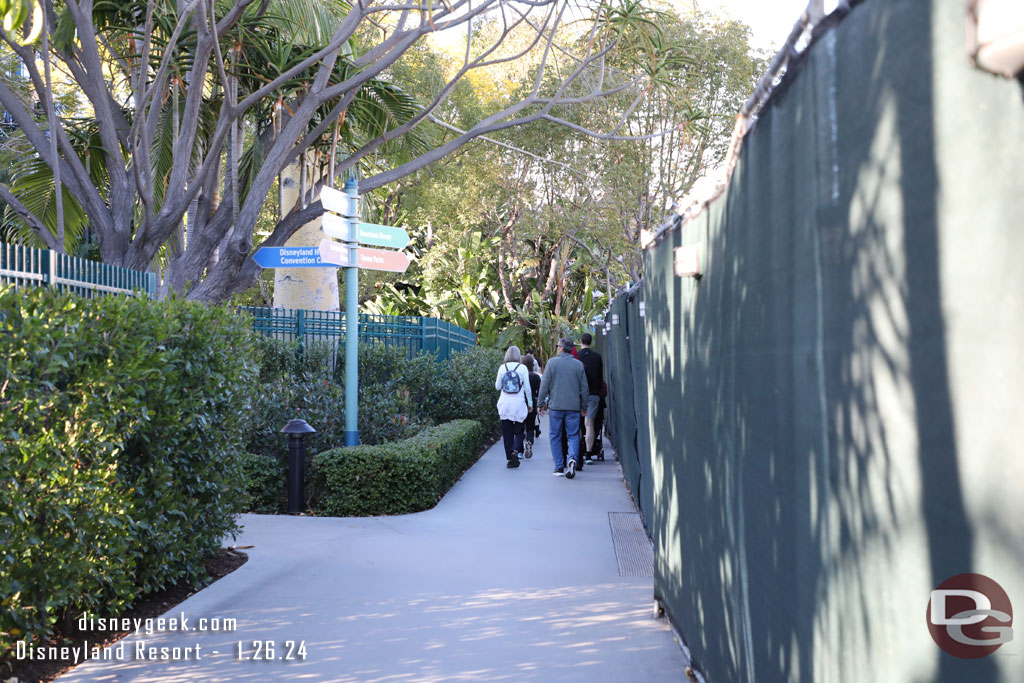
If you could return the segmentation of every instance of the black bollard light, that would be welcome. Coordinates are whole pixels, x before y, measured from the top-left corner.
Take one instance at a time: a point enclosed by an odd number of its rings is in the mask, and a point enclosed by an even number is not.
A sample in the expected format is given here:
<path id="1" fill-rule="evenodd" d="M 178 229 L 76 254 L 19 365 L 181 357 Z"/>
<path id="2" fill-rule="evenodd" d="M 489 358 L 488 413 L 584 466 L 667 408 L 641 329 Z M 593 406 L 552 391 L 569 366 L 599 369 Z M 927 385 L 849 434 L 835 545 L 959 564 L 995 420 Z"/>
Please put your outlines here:
<path id="1" fill-rule="evenodd" d="M 288 514 L 296 514 L 302 511 L 304 496 L 305 452 L 304 435 L 317 432 L 308 423 L 300 419 L 293 419 L 282 428 L 280 433 L 289 434 L 289 465 L 287 477 L 288 507 Z"/>

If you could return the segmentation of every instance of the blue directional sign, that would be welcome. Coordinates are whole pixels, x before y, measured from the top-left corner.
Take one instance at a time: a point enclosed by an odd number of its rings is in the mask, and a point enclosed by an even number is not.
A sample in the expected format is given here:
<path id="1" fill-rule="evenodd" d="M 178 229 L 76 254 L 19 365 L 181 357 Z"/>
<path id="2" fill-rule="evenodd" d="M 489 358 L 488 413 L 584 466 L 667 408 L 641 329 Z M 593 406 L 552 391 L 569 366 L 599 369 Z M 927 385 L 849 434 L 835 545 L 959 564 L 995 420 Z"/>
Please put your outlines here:
<path id="1" fill-rule="evenodd" d="M 332 264 L 324 263 L 321 258 L 318 245 L 310 247 L 262 247 L 251 257 L 263 268 L 284 268 L 337 267 Z"/>

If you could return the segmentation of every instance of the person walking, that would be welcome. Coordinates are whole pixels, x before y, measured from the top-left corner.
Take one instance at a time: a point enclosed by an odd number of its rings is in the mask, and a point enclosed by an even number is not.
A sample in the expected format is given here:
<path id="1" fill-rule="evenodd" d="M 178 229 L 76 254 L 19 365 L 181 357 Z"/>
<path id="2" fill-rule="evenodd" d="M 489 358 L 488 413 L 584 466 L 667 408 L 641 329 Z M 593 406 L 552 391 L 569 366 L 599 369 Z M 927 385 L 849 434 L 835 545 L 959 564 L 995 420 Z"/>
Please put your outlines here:
<path id="1" fill-rule="evenodd" d="M 524 430 L 524 422 L 534 404 L 530 387 L 528 371 L 521 361 L 521 353 L 517 346 L 510 346 L 506 352 L 503 363 L 498 369 L 494 388 L 501 391 L 497 403 L 497 408 L 501 421 L 503 440 L 508 468 L 519 468 L 519 456 L 523 452 Z"/>
<path id="2" fill-rule="evenodd" d="M 589 391 L 583 364 L 570 355 L 574 345 L 571 339 L 563 338 L 560 343 L 560 354 L 548 361 L 541 383 L 538 398 L 539 404 L 547 403 L 549 408 L 549 437 L 556 476 L 574 477 L 579 461 L 579 429 L 581 412 L 585 409 Z M 563 425 L 567 434 L 568 446 L 568 461 L 563 455 L 561 447 L 561 437 Z"/>
<path id="3" fill-rule="evenodd" d="M 603 361 L 601 355 L 590 348 L 593 341 L 591 333 L 584 333 L 580 339 L 582 349 L 579 353 L 579 359 L 583 365 L 587 379 L 589 393 L 586 406 L 585 431 L 586 448 L 585 453 L 586 461 L 591 462 L 592 455 L 596 455 L 595 448 L 596 442 L 600 451 L 600 437 L 596 428 L 596 421 L 599 415 L 603 382 Z"/>
<path id="4" fill-rule="evenodd" d="M 523 448 L 523 453 L 527 459 L 532 458 L 533 448 L 537 430 L 538 406 L 538 396 L 542 377 L 536 370 L 536 361 L 532 354 L 528 353 L 522 357 L 522 361 L 528 372 L 532 405 L 524 424 L 525 434 Z"/>

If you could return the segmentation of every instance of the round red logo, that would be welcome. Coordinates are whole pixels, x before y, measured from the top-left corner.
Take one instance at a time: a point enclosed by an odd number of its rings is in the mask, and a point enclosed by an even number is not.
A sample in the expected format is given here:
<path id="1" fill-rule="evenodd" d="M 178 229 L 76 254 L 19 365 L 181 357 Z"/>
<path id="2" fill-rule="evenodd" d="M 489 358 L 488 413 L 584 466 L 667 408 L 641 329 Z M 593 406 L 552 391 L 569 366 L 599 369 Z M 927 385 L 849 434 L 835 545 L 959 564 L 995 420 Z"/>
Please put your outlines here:
<path id="1" fill-rule="evenodd" d="M 1012 640 L 1012 608 L 1008 595 L 996 581 L 984 575 L 972 573 L 964 573 L 949 578 L 932 591 L 926 613 L 928 627 L 933 639 L 940 648 L 949 654 L 960 658 L 971 659 L 983 657 L 993 653 L 1003 644 Z"/>

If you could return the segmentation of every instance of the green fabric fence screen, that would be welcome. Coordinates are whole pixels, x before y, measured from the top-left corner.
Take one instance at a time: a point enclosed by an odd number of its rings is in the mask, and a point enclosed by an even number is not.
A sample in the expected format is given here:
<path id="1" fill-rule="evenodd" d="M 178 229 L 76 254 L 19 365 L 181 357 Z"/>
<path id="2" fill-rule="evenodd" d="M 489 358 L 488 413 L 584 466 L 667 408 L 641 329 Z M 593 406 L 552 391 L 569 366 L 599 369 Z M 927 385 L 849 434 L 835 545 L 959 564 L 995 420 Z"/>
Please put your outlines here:
<path id="1" fill-rule="evenodd" d="M 598 337 L 610 388 L 609 430 L 655 545 L 655 593 L 708 681 L 1024 681 L 1024 653 L 1019 636 L 986 658 L 962 659 L 945 654 L 930 637 L 926 615 L 931 591 L 956 574 L 976 572 L 994 579 L 1017 604 L 1024 599 L 1024 412 L 1024 183 L 1024 100 L 1021 83 L 985 74 L 970 66 L 964 40 L 964 3 L 939 0 L 893 0 L 858 3 L 840 22 L 820 27 L 802 59 L 794 63 L 747 138 L 728 190 L 699 215 L 677 223 L 645 251 L 643 285 L 618 296 Z M 702 279 L 674 275 L 675 248 L 699 247 L 704 265 Z"/>

